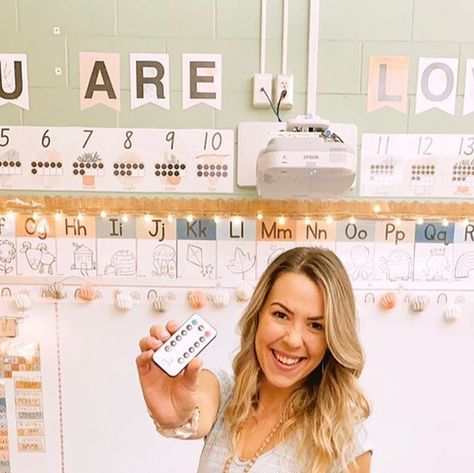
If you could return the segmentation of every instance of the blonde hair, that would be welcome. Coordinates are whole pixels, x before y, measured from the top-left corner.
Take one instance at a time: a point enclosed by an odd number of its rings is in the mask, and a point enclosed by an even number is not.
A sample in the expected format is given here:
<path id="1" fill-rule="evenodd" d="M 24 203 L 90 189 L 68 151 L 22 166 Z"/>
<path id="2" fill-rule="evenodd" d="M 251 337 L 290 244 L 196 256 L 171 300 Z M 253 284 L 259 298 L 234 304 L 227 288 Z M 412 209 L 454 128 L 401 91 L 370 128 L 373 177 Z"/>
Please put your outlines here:
<path id="1" fill-rule="evenodd" d="M 370 411 L 368 403 L 357 383 L 364 364 L 364 356 L 357 332 L 355 303 L 351 283 L 343 265 L 333 252 L 319 248 L 296 247 L 280 255 L 269 265 L 259 281 L 252 297 L 239 323 L 241 338 L 241 347 L 233 363 L 235 385 L 230 402 L 225 411 L 225 420 L 234 449 L 239 430 L 258 405 L 259 383 L 263 374 L 257 360 L 254 343 L 259 321 L 259 314 L 274 283 L 283 273 L 302 273 L 316 283 L 322 293 L 324 304 L 325 327 L 328 349 L 321 364 L 310 374 L 303 384 L 292 393 L 283 413 L 285 420 L 280 435 L 280 442 L 298 429 L 301 433 L 299 457 L 306 462 L 307 473 L 325 473 L 336 464 L 346 471 L 354 441 L 354 435 L 357 425 L 368 417 Z"/>

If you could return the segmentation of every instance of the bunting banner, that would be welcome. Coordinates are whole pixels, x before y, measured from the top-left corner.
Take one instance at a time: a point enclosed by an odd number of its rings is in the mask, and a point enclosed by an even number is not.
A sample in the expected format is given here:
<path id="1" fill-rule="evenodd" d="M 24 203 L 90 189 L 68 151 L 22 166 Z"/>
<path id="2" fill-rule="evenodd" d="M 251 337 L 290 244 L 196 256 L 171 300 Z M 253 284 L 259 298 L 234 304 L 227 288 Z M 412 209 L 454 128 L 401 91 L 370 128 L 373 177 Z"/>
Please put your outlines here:
<path id="1" fill-rule="evenodd" d="M 26 54 L 0 54 L 0 106 L 10 103 L 26 110 L 29 110 L 29 93 L 27 67 L 27 58 Z"/>
<path id="2" fill-rule="evenodd" d="M 208 105 L 213 108 L 220 110 L 222 105 L 222 56 L 219 54 L 183 54 L 182 63 L 183 93 L 183 109 L 187 109 L 200 103 Z"/>
<path id="3" fill-rule="evenodd" d="M 384 107 L 388 107 L 406 114 L 407 108 L 407 99 L 409 68 L 409 57 L 403 56 L 370 56 L 369 63 L 368 98 L 367 109 L 368 113 L 378 110 Z"/>
<path id="4" fill-rule="evenodd" d="M 80 52 L 79 56 L 80 64 L 80 82 L 81 110 L 85 110 L 98 104 L 102 104 L 115 110 L 120 111 L 120 54 L 114 53 Z"/>
<path id="5" fill-rule="evenodd" d="M 474 59 L 468 59 L 466 65 L 465 91 L 464 96 L 464 100 L 463 115 L 466 115 L 470 113 L 474 112 Z"/>
<path id="6" fill-rule="evenodd" d="M 454 58 L 432 58 L 420 57 L 419 62 L 418 79 L 416 101 L 416 114 L 435 108 L 442 110 L 449 114 L 454 115 L 455 111 L 455 105 L 457 81 L 458 69 L 458 59 Z"/>
<path id="7" fill-rule="evenodd" d="M 169 69 L 169 54 L 146 54 L 132 53 L 130 56 L 130 80 L 131 110 L 135 109 L 149 103 L 156 105 L 167 110 L 170 110 L 170 92 Z"/>

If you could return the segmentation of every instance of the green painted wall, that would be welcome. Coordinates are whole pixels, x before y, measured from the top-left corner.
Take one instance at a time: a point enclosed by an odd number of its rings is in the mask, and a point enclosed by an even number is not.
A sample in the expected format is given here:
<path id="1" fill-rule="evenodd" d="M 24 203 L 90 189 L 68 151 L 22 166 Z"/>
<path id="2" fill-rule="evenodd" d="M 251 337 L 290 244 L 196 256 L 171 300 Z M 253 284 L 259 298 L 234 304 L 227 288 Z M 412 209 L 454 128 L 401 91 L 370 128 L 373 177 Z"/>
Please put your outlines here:
<path id="1" fill-rule="evenodd" d="M 11 105 L 0 107 L 0 124 L 19 125 L 134 127 L 203 127 L 236 128 L 240 121 L 267 121 L 275 119 L 270 111 L 253 109 L 251 105 L 251 79 L 259 66 L 260 0 L 2 0 L 0 4 L 0 53 L 28 53 L 30 110 L 24 111 Z M 474 32 L 472 25 L 474 2 L 466 0 L 321 0 L 317 114 L 336 122 L 351 122 L 357 124 L 360 132 L 425 132 L 470 133 L 474 128 L 474 114 L 462 116 L 466 58 L 474 58 Z M 79 101 L 79 51 L 108 51 L 121 53 L 122 110 L 117 112 L 100 105 L 81 113 Z M 387 108 L 367 115 L 367 70 L 369 55 L 410 55 L 409 110 L 406 115 Z M 456 57 L 460 59 L 456 114 L 452 116 L 435 109 L 415 116 L 414 110 L 418 60 L 419 56 Z M 170 54 L 171 80 L 171 111 L 166 111 L 150 105 L 131 111 L 129 100 L 129 52 L 166 52 Z M 195 52 L 218 53 L 223 54 L 223 110 L 217 111 L 202 105 L 183 111 L 181 101 L 181 54 Z M 295 74 L 295 107 L 282 116 L 289 117 L 306 112 L 306 84 L 308 0 L 290 0 L 289 50 L 288 71 Z M 268 0 L 267 71 L 275 74 L 280 71 L 282 0 Z M 236 196 L 254 196 L 255 192 L 236 188 Z M 55 67 L 62 67 L 63 76 L 55 76 Z M 60 35 L 53 35 L 53 26 L 60 26 Z"/>

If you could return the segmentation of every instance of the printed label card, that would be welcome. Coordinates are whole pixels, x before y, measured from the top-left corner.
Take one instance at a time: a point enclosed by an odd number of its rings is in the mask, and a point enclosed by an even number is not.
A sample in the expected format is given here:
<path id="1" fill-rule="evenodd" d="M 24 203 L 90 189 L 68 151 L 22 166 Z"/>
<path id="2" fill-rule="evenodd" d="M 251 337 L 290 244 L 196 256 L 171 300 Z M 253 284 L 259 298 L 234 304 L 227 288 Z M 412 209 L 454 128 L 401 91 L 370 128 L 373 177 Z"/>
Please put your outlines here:
<path id="1" fill-rule="evenodd" d="M 51 276 L 57 274 L 57 265 L 55 230 L 54 220 L 50 217 L 38 217 L 16 216 L 16 223 L 17 247 L 17 274 L 20 276 Z"/>
<path id="2" fill-rule="evenodd" d="M 177 278 L 177 254 L 176 231 L 176 221 L 169 222 L 167 218 L 159 217 L 141 217 L 136 219 L 137 227 L 137 275 L 143 277 L 155 278 L 168 280 Z"/>
<path id="3" fill-rule="evenodd" d="M 137 271 L 136 242 L 136 219 L 131 217 L 126 222 L 119 216 L 109 216 L 104 218 L 100 217 L 96 217 L 97 251 L 97 264 L 99 276 L 114 277 L 127 277 L 135 276 Z"/>
<path id="4" fill-rule="evenodd" d="M 41 376 L 35 376 L 27 377 L 23 375 L 14 375 L 14 382 L 15 400 L 17 424 L 17 439 L 19 452 L 24 453 L 28 453 L 45 452 L 46 448 L 45 443 L 44 412 L 43 407 L 43 397 L 42 393 L 43 389 Z"/>
<path id="5" fill-rule="evenodd" d="M 8 434 L 8 419 L 7 412 L 6 393 L 5 384 L 0 382 L 0 473 L 10 473 L 10 452 Z"/>
<path id="6" fill-rule="evenodd" d="M 58 260 L 57 263 L 57 269 L 58 275 L 68 276 L 73 275 L 88 278 L 97 276 L 97 253 L 96 248 L 95 217 L 84 217 L 80 220 L 76 217 L 68 217 L 62 216 L 56 223 L 56 235 Z"/>
<path id="7" fill-rule="evenodd" d="M 16 242 L 15 219 L 13 215 L 7 215 L 0 216 L 0 276 L 15 276 L 17 273 L 17 251 Z"/>
<path id="8" fill-rule="evenodd" d="M 217 277 L 221 279 L 236 281 L 256 279 L 256 219 L 251 219 L 232 218 L 228 219 L 221 219 L 217 224 L 217 258 L 218 264 L 217 273 Z"/>
<path id="9" fill-rule="evenodd" d="M 366 283 L 373 280 L 374 276 L 375 221 L 365 221 L 361 220 L 354 223 L 343 221 L 337 222 L 337 242 L 336 246 L 337 254 L 344 265 L 352 281 L 356 285 L 359 283 Z"/>
<path id="10" fill-rule="evenodd" d="M 269 264 L 278 256 L 287 250 L 296 247 L 296 220 L 287 219 L 284 223 L 277 219 L 265 219 L 257 222 L 257 279 L 261 276 Z"/>
<path id="11" fill-rule="evenodd" d="M 336 222 L 329 223 L 325 220 L 296 220 L 296 246 L 321 247 L 335 251 L 336 245 Z"/>
<path id="12" fill-rule="evenodd" d="M 461 224 L 455 224 L 454 241 L 455 241 L 454 250 L 454 280 L 461 281 L 474 281 L 474 224 L 469 224 L 465 225 Z"/>
<path id="13" fill-rule="evenodd" d="M 16 189 L 21 188 L 22 176 L 27 175 L 28 171 L 26 164 L 28 153 L 26 142 L 23 138 L 24 135 L 20 127 L 14 127 L 2 126 L 0 129 L 0 189 Z"/>
<path id="14" fill-rule="evenodd" d="M 428 222 L 421 225 L 416 225 L 415 242 L 415 255 L 414 280 L 423 281 L 431 281 L 435 282 L 452 280 L 453 268 L 454 264 L 453 258 L 454 224 L 450 223 L 448 227 L 436 222 Z"/>
<path id="15" fill-rule="evenodd" d="M 214 220 L 206 219 L 188 221 L 187 219 L 177 219 L 178 270 L 178 278 L 216 279 L 216 224 Z"/>
<path id="16" fill-rule="evenodd" d="M 383 280 L 393 282 L 399 282 L 410 281 L 413 279 L 414 257 L 414 250 L 415 222 L 406 221 L 397 223 L 392 221 L 381 221 L 376 223 L 375 228 L 376 240 L 374 258 L 374 280 Z"/>

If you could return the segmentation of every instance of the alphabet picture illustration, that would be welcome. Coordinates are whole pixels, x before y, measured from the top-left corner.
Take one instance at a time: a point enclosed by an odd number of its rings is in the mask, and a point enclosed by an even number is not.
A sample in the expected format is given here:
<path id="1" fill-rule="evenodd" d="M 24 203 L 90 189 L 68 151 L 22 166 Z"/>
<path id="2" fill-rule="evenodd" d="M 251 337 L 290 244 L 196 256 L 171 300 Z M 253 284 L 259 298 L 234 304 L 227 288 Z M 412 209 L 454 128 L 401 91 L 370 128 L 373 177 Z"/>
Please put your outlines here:
<path id="1" fill-rule="evenodd" d="M 172 246 L 164 244 L 160 244 L 154 248 L 153 253 L 153 265 L 155 269 L 152 273 L 152 275 L 157 277 L 172 278 L 176 278 L 176 250 Z"/>
<path id="2" fill-rule="evenodd" d="M 53 275 L 53 265 L 56 260 L 56 258 L 53 254 L 48 251 L 48 246 L 44 243 L 38 243 L 35 248 L 32 247 L 32 243 L 28 241 L 22 243 L 22 247 L 19 252 L 25 254 L 27 263 L 32 270 L 37 271 L 42 274 L 46 271 L 49 275 Z"/>
<path id="3" fill-rule="evenodd" d="M 211 264 L 204 264 L 203 259 L 203 252 L 202 248 L 196 245 L 192 244 L 188 244 L 187 248 L 186 257 L 187 261 L 196 266 L 200 268 L 201 275 L 208 278 L 212 278 L 214 271 L 214 266 Z"/>

